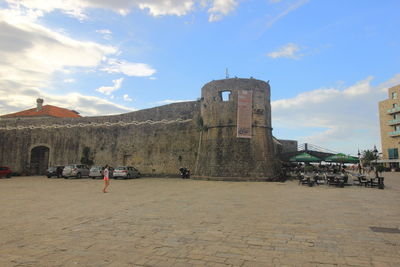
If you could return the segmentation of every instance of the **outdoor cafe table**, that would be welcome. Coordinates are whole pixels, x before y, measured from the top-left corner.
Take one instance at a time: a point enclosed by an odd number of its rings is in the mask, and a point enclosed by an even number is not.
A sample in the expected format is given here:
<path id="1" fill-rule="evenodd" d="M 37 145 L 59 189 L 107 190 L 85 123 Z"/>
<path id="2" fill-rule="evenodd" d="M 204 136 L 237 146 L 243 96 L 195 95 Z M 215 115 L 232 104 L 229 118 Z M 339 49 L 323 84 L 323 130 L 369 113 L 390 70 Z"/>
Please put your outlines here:
<path id="1" fill-rule="evenodd" d="M 344 181 L 345 181 L 344 177 L 340 174 L 326 174 L 326 177 L 328 181 L 328 185 L 335 185 L 339 187 L 343 187 L 344 185 Z M 332 181 L 333 183 L 331 184 Z M 333 181 L 332 180 L 333 178 Z"/>

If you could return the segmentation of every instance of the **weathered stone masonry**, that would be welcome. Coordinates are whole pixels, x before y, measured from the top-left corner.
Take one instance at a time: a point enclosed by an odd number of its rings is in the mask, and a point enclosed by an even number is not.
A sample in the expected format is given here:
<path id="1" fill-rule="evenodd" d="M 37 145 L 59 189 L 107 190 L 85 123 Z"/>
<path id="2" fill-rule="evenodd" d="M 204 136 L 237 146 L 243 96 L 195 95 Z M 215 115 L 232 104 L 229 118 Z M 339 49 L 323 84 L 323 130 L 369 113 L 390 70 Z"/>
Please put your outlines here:
<path id="1" fill-rule="evenodd" d="M 156 175 L 176 175 L 180 166 L 190 167 L 195 176 L 202 178 L 267 180 L 276 178 L 276 167 L 272 137 L 269 84 L 253 79 L 226 79 L 209 83 L 203 87 L 201 100 L 174 104 L 112 116 L 90 117 L 61 119 L 51 118 L 39 120 L 25 119 L 0 121 L 0 165 L 10 166 L 17 172 L 32 172 L 32 151 L 35 147 L 42 146 L 48 149 L 48 161 L 46 165 L 63 165 L 80 162 L 84 149 L 89 149 L 91 158 L 96 165 L 135 165 L 143 174 Z M 236 138 L 237 94 L 239 90 L 253 90 L 252 139 Z M 221 91 L 230 91 L 231 95 L 228 101 L 222 101 Z"/>
<path id="2" fill-rule="evenodd" d="M 207 177 L 220 177 L 224 178 L 245 177 L 250 180 L 257 180 L 270 179 L 276 175 L 277 171 L 272 135 L 271 120 L 270 95 L 270 86 L 265 82 L 253 79 L 226 79 L 208 83 L 202 88 L 201 109 L 201 115 L 206 131 L 201 132 L 199 157 L 195 172 L 198 176 Z M 237 122 L 238 92 L 241 90 L 248 90 L 252 92 L 252 138 L 237 138 Z M 221 93 L 223 91 L 231 93 L 228 101 L 223 101 Z"/>

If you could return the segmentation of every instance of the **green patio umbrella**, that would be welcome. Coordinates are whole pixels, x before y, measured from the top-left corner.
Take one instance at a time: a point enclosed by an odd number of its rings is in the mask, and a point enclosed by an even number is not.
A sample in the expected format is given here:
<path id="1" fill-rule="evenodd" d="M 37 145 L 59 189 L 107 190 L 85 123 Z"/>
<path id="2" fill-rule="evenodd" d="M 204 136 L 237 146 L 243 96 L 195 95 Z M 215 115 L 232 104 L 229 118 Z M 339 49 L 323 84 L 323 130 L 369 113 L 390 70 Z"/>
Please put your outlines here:
<path id="1" fill-rule="evenodd" d="M 330 156 L 326 158 L 325 157 L 325 161 L 339 163 L 358 163 L 359 161 L 359 159 L 355 157 L 348 155 L 346 155 L 342 153 L 338 153 L 338 154 Z"/>
<path id="2" fill-rule="evenodd" d="M 304 153 L 300 154 L 290 158 L 289 160 L 293 162 L 318 162 L 323 161 L 319 158 L 314 156 L 307 153 Z"/>

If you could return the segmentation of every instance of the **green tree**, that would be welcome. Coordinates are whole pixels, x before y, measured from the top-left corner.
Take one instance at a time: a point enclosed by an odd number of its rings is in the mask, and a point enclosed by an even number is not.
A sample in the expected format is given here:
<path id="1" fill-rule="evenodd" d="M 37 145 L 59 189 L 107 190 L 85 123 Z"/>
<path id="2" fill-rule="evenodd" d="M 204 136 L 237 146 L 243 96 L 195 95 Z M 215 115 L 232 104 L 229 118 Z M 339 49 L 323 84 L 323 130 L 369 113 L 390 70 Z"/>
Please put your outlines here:
<path id="1" fill-rule="evenodd" d="M 378 157 L 374 155 L 373 150 L 364 150 L 362 154 L 361 161 L 362 159 L 363 165 L 371 165 L 371 162 L 374 162 L 377 158 Z"/>

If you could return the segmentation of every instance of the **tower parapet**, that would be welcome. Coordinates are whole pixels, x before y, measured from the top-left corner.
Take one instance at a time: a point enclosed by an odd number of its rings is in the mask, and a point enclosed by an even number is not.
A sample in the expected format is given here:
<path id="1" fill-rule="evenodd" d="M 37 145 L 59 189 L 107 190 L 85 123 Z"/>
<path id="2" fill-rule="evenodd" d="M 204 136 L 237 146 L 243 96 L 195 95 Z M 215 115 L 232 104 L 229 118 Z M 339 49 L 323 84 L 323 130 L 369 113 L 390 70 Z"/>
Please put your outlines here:
<path id="1" fill-rule="evenodd" d="M 269 84 L 263 81 L 254 79 L 242 79 L 235 78 L 213 81 L 203 86 L 201 102 L 201 116 L 203 124 L 202 131 L 199 142 L 199 149 L 195 172 L 196 177 L 207 179 L 236 180 L 273 180 L 277 175 L 276 165 L 272 135 L 271 121 L 270 88 Z"/>

